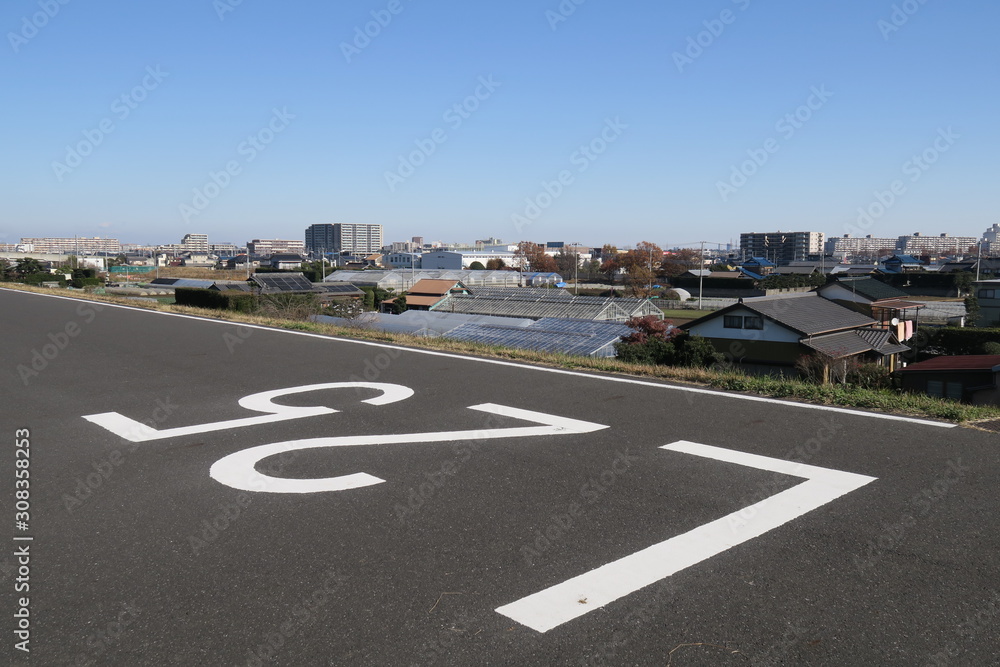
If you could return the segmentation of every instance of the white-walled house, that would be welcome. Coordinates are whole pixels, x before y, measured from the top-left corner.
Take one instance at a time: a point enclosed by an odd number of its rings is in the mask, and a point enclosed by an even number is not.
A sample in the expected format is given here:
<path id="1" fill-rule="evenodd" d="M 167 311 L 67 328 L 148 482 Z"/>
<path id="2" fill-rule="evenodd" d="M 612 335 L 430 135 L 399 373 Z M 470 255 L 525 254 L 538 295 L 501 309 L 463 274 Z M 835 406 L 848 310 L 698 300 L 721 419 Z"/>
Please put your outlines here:
<path id="1" fill-rule="evenodd" d="M 880 363 L 892 370 L 896 367 L 898 354 L 908 348 L 900 344 L 894 332 L 882 327 L 871 318 L 826 299 L 814 292 L 787 296 L 748 299 L 680 326 L 692 334 L 704 337 L 731 362 L 748 370 L 767 373 L 794 375 L 796 361 L 802 356 L 814 354 L 828 360 L 839 361 L 855 358 L 859 361 Z"/>

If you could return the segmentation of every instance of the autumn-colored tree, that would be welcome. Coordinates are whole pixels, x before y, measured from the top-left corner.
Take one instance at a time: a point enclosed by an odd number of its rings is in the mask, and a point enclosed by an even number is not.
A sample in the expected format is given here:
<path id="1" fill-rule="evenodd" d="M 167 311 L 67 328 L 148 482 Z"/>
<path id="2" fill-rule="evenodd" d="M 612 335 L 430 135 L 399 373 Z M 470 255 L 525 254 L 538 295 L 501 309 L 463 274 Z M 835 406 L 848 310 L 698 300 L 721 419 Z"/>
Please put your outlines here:
<path id="1" fill-rule="evenodd" d="M 559 250 L 554 259 L 558 271 L 566 278 L 572 277 L 574 273 L 579 271 L 579 254 L 574 251 L 569 251 L 565 246 Z"/>
<path id="2" fill-rule="evenodd" d="M 662 265 L 662 273 L 669 278 L 674 278 L 681 275 L 690 270 L 701 268 L 701 256 L 699 251 L 695 249 L 685 248 L 670 253 L 664 259 Z"/>
<path id="3" fill-rule="evenodd" d="M 600 267 L 600 272 L 604 274 L 609 281 L 613 282 L 614 277 L 621 268 L 619 253 L 617 247 L 606 243 L 602 248 L 600 256 L 602 261 Z"/>
<path id="4" fill-rule="evenodd" d="M 505 263 L 502 258 L 492 258 L 487 261 L 485 266 L 487 270 L 501 270 L 507 268 Z"/>
<path id="5" fill-rule="evenodd" d="M 652 285 L 656 282 L 663 259 L 663 251 L 655 244 L 644 240 L 621 258 L 620 262 L 626 273 L 626 282 L 631 293 L 639 297 L 649 297 L 652 291 Z"/>
<path id="6" fill-rule="evenodd" d="M 625 324 L 634 331 L 615 344 L 616 355 L 620 360 L 634 363 L 699 367 L 708 367 L 723 361 L 725 356 L 715 351 L 714 347 L 707 339 L 691 335 L 677 328 L 671 327 L 669 323 L 651 315 L 639 318 L 633 318 Z"/>
<path id="7" fill-rule="evenodd" d="M 524 271 L 529 270 L 535 272 L 556 272 L 558 269 L 554 259 L 550 256 L 545 254 L 543 246 L 529 241 L 523 241 L 518 244 L 515 253 L 515 263 L 519 270 Z"/>

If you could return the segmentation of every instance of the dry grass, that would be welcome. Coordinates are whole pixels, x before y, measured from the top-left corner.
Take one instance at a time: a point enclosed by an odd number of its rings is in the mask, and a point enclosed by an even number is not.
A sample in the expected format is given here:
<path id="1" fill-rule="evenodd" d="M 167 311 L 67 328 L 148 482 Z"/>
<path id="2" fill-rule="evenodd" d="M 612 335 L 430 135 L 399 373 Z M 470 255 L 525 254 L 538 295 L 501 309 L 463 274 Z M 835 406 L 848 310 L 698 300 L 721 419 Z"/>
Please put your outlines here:
<path id="1" fill-rule="evenodd" d="M 212 319 L 309 332 L 327 336 L 394 344 L 408 347 L 428 349 L 522 362 L 557 368 L 649 378 L 727 391 L 742 392 L 807 403 L 859 408 L 875 412 L 939 419 L 961 423 L 970 423 L 1000 419 L 1000 408 L 967 405 L 920 395 L 858 389 L 843 385 L 821 386 L 795 380 L 766 377 L 751 377 L 729 370 L 644 365 L 623 362 L 613 358 L 592 358 L 525 350 L 439 338 L 430 338 L 385 332 L 360 326 L 348 327 L 308 321 L 297 321 L 261 314 L 248 314 L 134 300 L 115 296 L 101 296 L 75 291 L 70 294 L 75 297 L 160 311 L 191 315 Z M 3 283 L 3 287 L 39 293 L 66 293 L 62 290 Z"/>
<path id="2" fill-rule="evenodd" d="M 158 274 L 160 278 L 181 278 L 215 280 L 247 280 L 246 270 L 215 270 L 207 268 L 193 267 L 160 267 Z M 151 280 L 158 275 L 155 272 L 139 276 L 139 280 Z M 124 279 L 124 274 L 115 274 L 116 278 Z M 132 275 L 132 279 L 136 279 L 136 275 Z"/>

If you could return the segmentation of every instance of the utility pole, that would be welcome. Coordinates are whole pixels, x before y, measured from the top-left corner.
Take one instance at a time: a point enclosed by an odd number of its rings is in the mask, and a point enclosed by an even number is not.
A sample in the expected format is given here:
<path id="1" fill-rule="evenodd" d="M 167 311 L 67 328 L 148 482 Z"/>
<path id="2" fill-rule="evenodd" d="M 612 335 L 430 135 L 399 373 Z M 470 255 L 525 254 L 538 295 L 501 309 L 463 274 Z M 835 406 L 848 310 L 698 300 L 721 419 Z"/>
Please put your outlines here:
<path id="1" fill-rule="evenodd" d="M 978 282 L 980 279 L 981 257 L 982 247 L 982 239 L 980 239 L 978 245 L 978 256 L 977 260 L 976 281 Z"/>
<path id="2" fill-rule="evenodd" d="M 704 251 L 705 241 L 701 241 L 700 244 L 701 248 L 699 265 L 700 269 L 699 274 L 699 303 L 698 308 L 702 311 L 703 296 L 704 266 Z"/>
<path id="3" fill-rule="evenodd" d="M 577 245 L 574 249 L 574 277 L 575 295 L 578 296 L 579 294 L 579 284 L 578 280 L 579 276 L 579 246 Z"/>
<path id="4" fill-rule="evenodd" d="M 649 272 L 648 276 L 647 293 L 647 298 L 650 298 L 652 293 L 652 249 L 651 245 L 648 249 L 648 268 Z"/>

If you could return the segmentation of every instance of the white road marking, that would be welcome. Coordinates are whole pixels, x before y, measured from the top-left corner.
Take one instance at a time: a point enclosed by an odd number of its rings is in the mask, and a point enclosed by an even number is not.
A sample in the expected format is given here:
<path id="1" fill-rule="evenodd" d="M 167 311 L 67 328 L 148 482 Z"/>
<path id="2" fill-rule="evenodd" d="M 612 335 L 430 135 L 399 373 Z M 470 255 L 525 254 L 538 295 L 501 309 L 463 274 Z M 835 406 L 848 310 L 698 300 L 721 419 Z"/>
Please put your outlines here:
<path id="1" fill-rule="evenodd" d="M 366 473 L 356 473 L 321 479 L 289 479 L 264 475 L 256 470 L 256 465 L 265 458 L 288 452 L 329 447 L 462 441 L 588 433 L 608 428 L 604 425 L 494 404 L 484 404 L 469 407 L 484 412 L 534 422 L 541 426 L 384 435 L 326 437 L 287 441 L 257 446 L 233 453 L 217 461 L 210 469 L 210 476 L 223 484 L 240 490 L 273 493 L 310 493 L 347 490 L 381 483 L 386 481 Z"/>
<path id="2" fill-rule="evenodd" d="M 301 386 L 258 393 L 241 398 L 238 402 L 244 408 L 258 412 L 266 413 L 265 415 L 159 430 L 115 412 L 87 415 L 82 417 L 132 442 L 145 442 L 186 435 L 245 427 L 336 413 L 337 410 L 322 406 L 304 407 L 287 406 L 273 403 L 274 398 L 294 394 L 329 389 L 365 388 L 380 391 L 382 395 L 361 402 L 373 405 L 383 405 L 403 400 L 413 395 L 413 390 L 401 385 L 363 382 L 336 382 Z"/>
<path id="3" fill-rule="evenodd" d="M 776 528 L 871 482 L 877 478 L 689 442 L 682 441 L 661 447 L 664 449 L 804 478 L 805 482 L 724 517 L 499 608 L 495 611 L 524 625 L 543 633 L 601 607 Z"/>
<path id="4" fill-rule="evenodd" d="M 457 354 L 347 338 L 339 338 L 327 335 L 281 329 L 245 323 L 213 319 L 183 314 L 158 311 L 137 307 L 55 295 L 0 288 L 0 290 L 43 297 L 98 304 L 102 306 L 164 316 L 195 320 L 199 322 L 260 330 L 275 333 L 302 336 L 333 342 L 337 342 L 404 351 L 419 354 L 449 358 L 584 378 L 594 380 L 629 384 L 739 400 L 772 404 L 789 407 L 838 413 L 869 418 L 903 422 L 941 428 L 955 428 L 957 424 L 896 415 L 868 412 L 853 409 L 811 404 L 757 396 L 751 396 L 718 390 L 705 389 L 589 373 L 546 367 L 493 359 L 488 359 Z"/>

